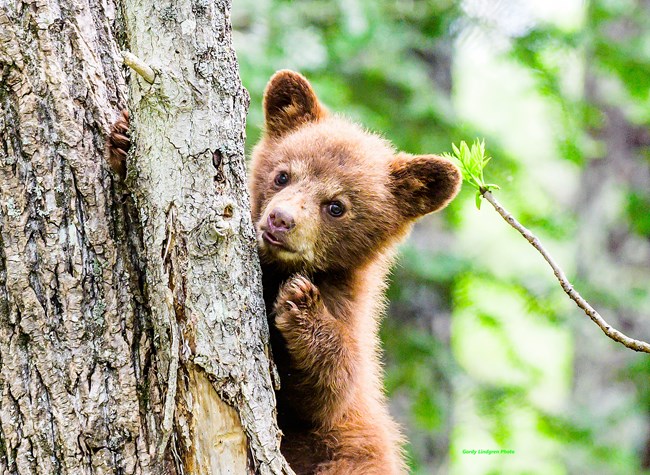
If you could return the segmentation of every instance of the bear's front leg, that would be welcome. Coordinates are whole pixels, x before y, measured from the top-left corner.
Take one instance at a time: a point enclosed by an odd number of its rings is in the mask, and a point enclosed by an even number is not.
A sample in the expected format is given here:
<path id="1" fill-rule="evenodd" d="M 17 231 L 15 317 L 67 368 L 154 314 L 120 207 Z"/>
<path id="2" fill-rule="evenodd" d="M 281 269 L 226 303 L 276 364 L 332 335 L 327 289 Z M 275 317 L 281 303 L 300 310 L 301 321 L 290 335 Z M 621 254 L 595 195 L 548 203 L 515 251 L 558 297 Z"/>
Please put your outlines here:
<path id="1" fill-rule="evenodd" d="M 352 392 L 355 374 L 352 362 L 356 345 L 352 337 L 341 321 L 329 312 L 318 289 L 308 278 L 301 275 L 295 275 L 282 285 L 275 303 L 275 325 L 284 337 L 291 359 L 291 366 L 296 372 L 300 392 L 305 395 L 302 403 L 313 422 L 329 425 L 335 423 L 346 409 Z"/>

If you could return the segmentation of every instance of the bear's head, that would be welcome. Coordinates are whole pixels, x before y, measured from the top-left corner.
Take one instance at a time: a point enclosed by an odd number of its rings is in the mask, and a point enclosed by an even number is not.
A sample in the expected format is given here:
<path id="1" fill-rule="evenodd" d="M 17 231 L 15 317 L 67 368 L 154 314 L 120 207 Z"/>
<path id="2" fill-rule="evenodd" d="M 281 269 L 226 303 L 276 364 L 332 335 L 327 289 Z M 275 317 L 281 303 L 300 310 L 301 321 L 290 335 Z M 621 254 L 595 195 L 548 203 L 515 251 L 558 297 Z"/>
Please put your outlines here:
<path id="1" fill-rule="evenodd" d="M 276 265 L 290 272 L 302 271 L 311 272 L 349 269 L 360 265 L 377 255 L 405 235 L 411 223 L 419 217 L 444 208 L 458 192 L 461 180 L 460 172 L 450 161 L 435 155 L 414 156 L 396 151 L 388 141 L 339 116 L 331 115 L 319 101 L 308 81 L 298 73 L 285 70 L 277 72 L 270 80 L 264 94 L 265 129 L 263 138 L 254 150 L 250 183 L 252 210 L 261 258 L 264 263 Z"/>

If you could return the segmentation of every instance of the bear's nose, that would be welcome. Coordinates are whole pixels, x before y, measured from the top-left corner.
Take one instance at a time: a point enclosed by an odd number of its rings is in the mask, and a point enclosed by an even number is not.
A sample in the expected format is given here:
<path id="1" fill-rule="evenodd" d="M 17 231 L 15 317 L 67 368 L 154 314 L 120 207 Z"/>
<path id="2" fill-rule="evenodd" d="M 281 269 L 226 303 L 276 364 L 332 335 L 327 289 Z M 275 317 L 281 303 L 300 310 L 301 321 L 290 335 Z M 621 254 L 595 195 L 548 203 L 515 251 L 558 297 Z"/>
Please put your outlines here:
<path id="1" fill-rule="evenodd" d="M 271 233 L 278 232 L 286 232 L 290 230 L 295 226 L 295 222 L 293 218 L 289 213 L 284 210 L 280 208 L 275 208 L 269 215 L 268 220 L 268 224 Z"/>

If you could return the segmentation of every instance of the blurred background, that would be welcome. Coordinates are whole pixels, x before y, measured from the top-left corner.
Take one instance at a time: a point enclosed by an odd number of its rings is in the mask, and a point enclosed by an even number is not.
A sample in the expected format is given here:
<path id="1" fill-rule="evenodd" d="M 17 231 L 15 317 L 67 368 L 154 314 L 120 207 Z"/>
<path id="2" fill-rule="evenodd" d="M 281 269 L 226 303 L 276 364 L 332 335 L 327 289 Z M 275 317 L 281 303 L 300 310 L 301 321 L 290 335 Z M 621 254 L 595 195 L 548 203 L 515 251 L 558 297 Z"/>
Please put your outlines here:
<path id="1" fill-rule="evenodd" d="M 305 73 L 328 108 L 340 112 L 385 135 L 401 149 L 413 153 L 450 152 L 452 142 L 485 138 L 491 160 L 485 179 L 502 186 L 496 197 L 543 241 L 576 286 L 609 323 L 632 337 L 650 341 L 650 0 L 469 0 L 461 2 L 438 0 L 235 0 L 233 6 L 234 36 L 243 82 L 252 96 L 247 129 L 249 149 L 258 139 L 262 122 L 261 95 L 268 78 L 276 69 L 289 68 Z M 421 221 L 402 248 L 389 293 L 390 307 L 382 329 L 390 407 L 405 429 L 413 474 L 650 474 L 650 358 L 612 342 L 565 296 L 541 256 L 486 203 L 477 211 L 473 191 L 466 186 L 448 210 Z M 512 450 L 514 454 L 464 454 L 464 450 Z"/>

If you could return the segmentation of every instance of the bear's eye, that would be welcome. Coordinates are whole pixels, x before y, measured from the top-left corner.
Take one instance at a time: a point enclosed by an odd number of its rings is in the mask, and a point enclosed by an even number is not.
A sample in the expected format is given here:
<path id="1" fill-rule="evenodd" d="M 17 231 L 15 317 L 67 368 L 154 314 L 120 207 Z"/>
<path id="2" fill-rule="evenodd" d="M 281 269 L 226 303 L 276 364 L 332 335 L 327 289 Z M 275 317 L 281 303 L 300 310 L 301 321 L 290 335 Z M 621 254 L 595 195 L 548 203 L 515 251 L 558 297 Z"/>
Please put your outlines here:
<path id="1" fill-rule="evenodd" d="M 289 176 L 287 172 L 281 172 L 277 174 L 274 180 L 275 185 L 279 186 L 281 187 L 286 185 L 289 181 Z"/>
<path id="2" fill-rule="evenodd" d="M 344 205 L 339 201 L 333 201 L 327 205 L 327 210 L 330 215 L 334 217 L 339 217 L 343 215 L 345 211 Z"/>

